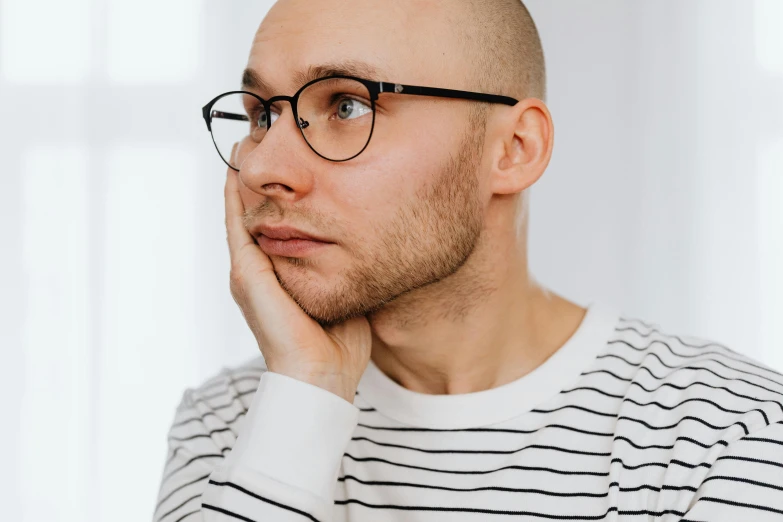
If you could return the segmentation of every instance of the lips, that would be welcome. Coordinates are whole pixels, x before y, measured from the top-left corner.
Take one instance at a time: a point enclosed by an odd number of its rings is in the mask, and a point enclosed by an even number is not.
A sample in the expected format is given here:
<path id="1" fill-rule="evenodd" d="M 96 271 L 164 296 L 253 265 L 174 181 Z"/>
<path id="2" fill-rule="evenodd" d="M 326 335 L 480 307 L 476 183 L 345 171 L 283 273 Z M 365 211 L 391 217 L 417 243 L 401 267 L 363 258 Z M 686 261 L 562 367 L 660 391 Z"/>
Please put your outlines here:
<path id="1" fill-rule="evenodd" d="M 292 227 L 282 226 L 270 227 L 272 226 L 259 225 L 261 226 L 254 227 L 249 231 L 258 239 L 260 235 L 272 239 L 286 241 L 299 239 L 302 240 L 315 241 L 325 243 L 332 243 L 328 239 L 312 234 L 300 230 Z"/>
<path id="2" fill-rule="evenodd" d="M 333 244 L 314 240 L 304 239 L 294 239 L 282 240 L 269 238 L 262 234 L 257 241 L 259 246 L 263 252 L 270 256 L 297 257 L 303 257 L 313 255 L 322 250 L 334 246 Z"/>

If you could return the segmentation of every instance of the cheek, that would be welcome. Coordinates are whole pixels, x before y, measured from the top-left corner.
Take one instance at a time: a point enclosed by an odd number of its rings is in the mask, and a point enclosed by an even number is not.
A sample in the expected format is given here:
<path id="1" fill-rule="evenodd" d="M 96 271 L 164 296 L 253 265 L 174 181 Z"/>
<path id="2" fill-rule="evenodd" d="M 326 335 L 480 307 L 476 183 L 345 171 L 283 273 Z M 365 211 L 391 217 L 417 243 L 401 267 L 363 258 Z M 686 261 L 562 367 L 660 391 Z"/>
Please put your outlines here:
<path id="1" fill-rule="evenodd" d="M 365 228 L 364 233 L 372 235 L 373 227 L 382 226 L 392 220 L 402 209 L 414 206 L 430 181 L 443 167 L 435 159 L 432 151 L 419 144 L 412 143 L 409 148 L 401 149 L 392 149 L 383 154 L 375 151 L 367 156 L 361 166 L 353 172 L 338 176 L 342 183 L 338 186 L 338 181 L 330 182 L 329 190 L 339 194 L 342 207 L 350 215 L 344 215 L 353 228 Z"/>
<path id="2" fill-rule="evenodd" d="M 420 205 L 423 194 L 427 193 L 429 187 L 441 177 L 450 160 L 450 153 L 458 146 L 456 132 L 445 132 L 443 128 L 449 128 L 449 122 L 438 124 L 429 124 L 435 117 L 418 120 L 413 112 L 407 118 L 379 121 L 368 148 L 356 158 L 343 164 L 341 168 L 318 180 L 326 193 L 332 194 L 337 214 L 357 241 L 371 241 L 393 221 L 400 212 Z M 404 128 L 398 128 L 397 124 L 401 120 L 407 123 Z"/>

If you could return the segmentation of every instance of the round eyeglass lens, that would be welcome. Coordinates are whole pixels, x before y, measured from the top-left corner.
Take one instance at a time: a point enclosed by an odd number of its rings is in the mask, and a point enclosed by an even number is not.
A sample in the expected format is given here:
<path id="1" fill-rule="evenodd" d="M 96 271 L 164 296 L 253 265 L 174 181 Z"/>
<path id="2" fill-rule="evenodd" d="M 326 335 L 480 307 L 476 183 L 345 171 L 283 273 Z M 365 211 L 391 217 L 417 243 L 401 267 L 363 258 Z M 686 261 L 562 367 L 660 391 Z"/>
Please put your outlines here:
<path id="1" fill-rule="evenodd" d="M 210 110 L 212 138 L 219 153 L 224 162 L 236 170 L 239 170 L 239 164 L 231 164 L 232 149 L 237 142 L 240 146 L 235 157 L 242 158 L 256 145 L 260 142 L 267 131 L 267 114 L 261 101 L 249 94 L 237 93 L 233 93 L 225 95 L 218 99 Z"/>
<path id="2" fill-rule="evenodd" d="M 334 161 L 343 161 L 351 158 L 363 151 L 369 141 L 374 126 L 374 108 L 370 93 L 364 84 L 356 80 L 341 78 L 325 78 L 306 87 L 300 94 L 297 106 L 298 124 L 307 142 L 321 156 Z"/>

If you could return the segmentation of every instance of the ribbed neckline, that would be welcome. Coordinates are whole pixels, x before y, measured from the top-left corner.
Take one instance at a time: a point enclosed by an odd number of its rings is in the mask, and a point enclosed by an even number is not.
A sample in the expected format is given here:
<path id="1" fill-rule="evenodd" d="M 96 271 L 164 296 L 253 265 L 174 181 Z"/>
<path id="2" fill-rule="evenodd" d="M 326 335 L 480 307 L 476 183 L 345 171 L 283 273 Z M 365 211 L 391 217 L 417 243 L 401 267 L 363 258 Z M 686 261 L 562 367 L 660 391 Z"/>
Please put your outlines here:
<path id="1" fill-rule="evenodd" d="M 446 395 L 433 395 L 416 392 L 406 389 L 387 376 L 370 360 L 358 386 L 359 395 L 380 413 L 405 425 L 433 429 L 462 429 L 492 425 L 509 420 L 529 411 L 553 396 L 578 379 L 581 372 L 585 370 L 605 347 L 619 319 L 617 311 L 601 303 L 593 303 L 588 306 L 585 316 L 574 334 L 551 356 L 535 370 L 516 380 L 498 387 L 473 393 Z"/>

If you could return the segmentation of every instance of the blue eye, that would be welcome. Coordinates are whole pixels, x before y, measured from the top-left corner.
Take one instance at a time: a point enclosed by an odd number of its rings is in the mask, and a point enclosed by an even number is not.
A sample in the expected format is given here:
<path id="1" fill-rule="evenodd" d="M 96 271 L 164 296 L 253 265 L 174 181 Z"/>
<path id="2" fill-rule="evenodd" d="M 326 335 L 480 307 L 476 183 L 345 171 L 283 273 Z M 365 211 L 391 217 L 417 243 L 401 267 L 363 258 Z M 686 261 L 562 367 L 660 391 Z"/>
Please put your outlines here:
<path id="1" fill-rule="evenodd" d="M 372 112 L 372 108 L 366 104 L 354 98 L 343 98 L 338 102 L 337 111 L 338 118 L 345 120 L 350 119 L 354 119 Z"/>
<path id="2" fill-rule="evenodd" d="M 254 110 L 251 116 L 252 121 L 254 121 L 259 128 L 267 128 L 267 114 L 263 107 L 259 106 L 256 110 Z M 274 111 L 270 111 L 272 124 L 279 118 L 279 114 L 275 113 Z"/>

